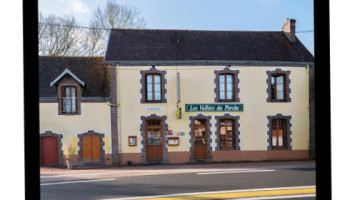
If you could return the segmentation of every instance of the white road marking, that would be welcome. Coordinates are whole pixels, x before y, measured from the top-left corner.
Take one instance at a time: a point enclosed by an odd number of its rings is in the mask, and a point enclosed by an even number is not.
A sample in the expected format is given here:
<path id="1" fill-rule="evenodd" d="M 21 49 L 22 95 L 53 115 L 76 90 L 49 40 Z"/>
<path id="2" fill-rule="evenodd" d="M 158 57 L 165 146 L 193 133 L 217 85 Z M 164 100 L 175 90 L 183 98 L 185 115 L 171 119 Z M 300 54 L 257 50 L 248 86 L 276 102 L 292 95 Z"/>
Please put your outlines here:
<path id="1" fill-rule="evenodd" d="M 278 196 L 262 197 L 243 198 L 231 199 L 229 200 L 261 200 L 278 199 L 286 199 L 301 198 L 312 197 L 316 197 L 316 194 L 307 194 L 303 195 L 292 195 Z"/>
<path id="2" fill-rule="evenodd" d="M 197 175 L 202 175 L 217 174 L 221 174 L 236 173 L 246 173 L 261 172 L 265 172 L 276 171 L 274 170 L 242 170 L 244 171 L 238 170 L 240 171 L 223 171 L 211 172 L 207 172 L 197 173 Z"/>
<path id="3" fill-rule="evenodd" d="M 251 189 L 233 190 L 218 191 L 206 192 L 188 193 L 173 194 L 165 195 L 146 196 L 134 197 L 115 198 L 109 199 L 100 199 L 103 200 L 124 200 L 143 199 L 152 198 L 171 197 L 181 196 L 196 195 L 212 194 L 227 193 L 244 192 L 259 191 L 278 190 L 296 189 L 305 188 L 314 188 L 317 186 L 297 186 L 293 187 L 287 187 L 271 188 L 267 188 Z"/>
<path id="4" fill-rule="evenodd" d="M 43 175 L 39 177 L 42 178 L 48 178 L 63 177 L 69 177 L 84 176 L 89 176 L 104 175 L 117 174 L 121 174 L 118 172 L 96 172 L 98 173 L 82 174 L 73 174 L 57 175 Z"/>
<path id="5" fill-rule="evenodd" d="M 116 179 L 112 178 L 109 178 L 111 179 L 100 179 L 90 180 L 78 181 L 74 181 L 60 182 L 44 183 L 40 184 L 41 186 L 52 185 L 66 184 L 77 183 L 93 182 L 104 181 L 111 181 Z"/>

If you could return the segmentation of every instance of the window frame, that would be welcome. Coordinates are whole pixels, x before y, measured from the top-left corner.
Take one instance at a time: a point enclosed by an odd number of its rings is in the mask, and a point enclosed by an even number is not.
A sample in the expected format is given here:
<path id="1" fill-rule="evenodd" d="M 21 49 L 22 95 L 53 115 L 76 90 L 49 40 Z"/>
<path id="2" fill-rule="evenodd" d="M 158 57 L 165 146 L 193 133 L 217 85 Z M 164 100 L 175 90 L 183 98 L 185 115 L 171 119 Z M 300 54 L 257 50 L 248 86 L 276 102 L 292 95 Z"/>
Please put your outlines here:
<path id="1" fill-rule="evenodd" d="M 290 71 L 285 71 L 278 68 L 272 71 L 267 71 L 267 82 L 266 80 L 267 86 L 267 91 L 266 89 L 267 95 L 267 102 L 291 102 L 291 98 L 290 97 L 291 90 L 290 85 L 291 81 L 289 77 L 290 73 Z M 278 76 L 283 76 L 283 99 L 277 99 L 277 82 L 276 77 L 280 77 Z M 272 86 L 272 80 L 275 76 L 275 83 L 274 81 L 275 86 L 274 93 L 273 95 Z M 274 99 L 273 97 L 274 94 Z"/>
<path id="2" fill-rule="evenodd" d="M 59 82 L 57 86 L 57 90 L 58 106 L 58 115 L 81 115 L 81 97 L 82 89 L 83 89 L 79 83 L 69 75 L 65 75 Z M 63 89 L 67 87 L 75 87 L 76 93 L 76 112 L 69 112 L 71 113 L 64 112 L 63 103 Z"/>
<path id="3" fill-rule="evenodd" d="M 228 114 L 226 114 L 222 116 L 215 116 L 216 124 L 215 123 L 216 131 L 216 136 L 215 143 L 217 144 L 216 149 L 217 150 L 227 151 L 230 150 L 240 150 L 240 137 L 239 139 L 240 133 L 240 129 L 239 131 L 240 126 L 239 122 L 240 118 L 240 116 L 235 116 Z M 221 145 L 221 124 L 220 122 L 224 120 L 232 120 L 233 133 L 232 138 L 232 147 L 228 148 L 223 148 Z"/>
<path id="4" fill-rule="evenodd" d="M 146 97 L 146 101 L 149 102 L 160 102 L 162 99 L 162 79 L 160 74 L 150 73 L 145 75 L 146 80 L 148 80 L 148 75 L 149 76 L 153 77 L 152 78 L 152 100 L 149 100 L 148 97 L 148 91 L 149 93 L 148 87 L 148 83 L 149 85 L 148 81 L 146 83 L 145 88 L 146 86 L 146 91 L 145 93 Z M 156 98 L 155 93 L 155 88 L 156 90 L 155 83 L 155 78 L 157 75 L 160 79 L 160 85 L 159 83 L 160 91 L 160 99 L 158 100 L 154 99 Z"/>
<path id="5" fill-rule="evenodd" d="M 61 88 L 62 92 L 61 101 L 60 103 L 62 104 L 61 111 L 61 113 L 68 115 L 73 114 L 77 114 L 78 110 L 78 95 L 78 91 L 76 86 L 64 86 L 62 87 Z M 70 104 L 70 111 L 68 112 L 66 112 L 66 107 L 64 106 L 64 102 L 66 98 L 69 98 L 66 95 L 66 89 L 69 88 L 70 90 L 69 94 Z M 74 95 L 75 101 L 75 112 L 71 111 L 73 110 L 72 97 L 73 99 L 72 93 L 72 89 L 76 90 L 75 91 L 75 97 Z"/>
<path id="6" fill-rule="evenodd" d="M 143 103 L 165 103 L 167 102 L 166 95 L 167 90 L 166 89 L 166 82 L 167 82 L 165 77 L 166 73 L 166 71 L 162 71 L 158 70 L 154 67 L 153 69 L 153 67 L 148 70 L 142 70 L 140 71 L 141 77 L 140 84 L 141 82 L 141 91 L 140 89 L 141 94 L 141 98 L 140 102 Z M 148 100 L 148 91 L 147 86 L 148 88 L 147 80 L 147 76 L 150 75 L 159 75 L 160 77 L 160 88 L 161 100 Z"/>
<path id="7" fill-rule="evenodd" d="M 270 150 L 292 150 L 291 142 L 292 142 L 291 134 L 292 134 L 291 128 L 292 124 L 290 123 L 291 117 L 292 116 L 285 116 L 279 113 L 280 114 L 278 114 L 274 116 L 267 116 L 268 122 L 268 133 L 267 131 L 268 139 L 268 145 L 267 149 Z M 282 139 L 283 137 L 283 145 L 281 146 L 273 146 L 272 142 L 273 132 L 273 125 L 275 120 L 284 120 L 283 134 Z"/>
<path id="8" fill-rule="evenodd" d="M 215 85 L 215 87 L 214 92 L 216 96 L 214 101 L 217 102 L 240 102 L 239 95 L 239 77 L 238 79 L 239 70 L 231 70 L 231 69 L 227 67 L 222 70 L 214 70 L 215 76 L 215 81 L 214 79 Z M 220 90 L 221 92 L 220 83 L 220 75 L 225 75 L 225 78 L 227 75 L 231 75 L 232 77 L 232 88 L 233 92 L 232 95 L 232 99 L 227 99 L 226 100 L 227 96 L 225 96 L 225 100 L 220 98 Z M 227 81 L 225 81 L 225 88 L 226 90 L 227 85 Z M 225 95 L 226 95 L 226 92 L 228 91 L 225 91 Z"/>

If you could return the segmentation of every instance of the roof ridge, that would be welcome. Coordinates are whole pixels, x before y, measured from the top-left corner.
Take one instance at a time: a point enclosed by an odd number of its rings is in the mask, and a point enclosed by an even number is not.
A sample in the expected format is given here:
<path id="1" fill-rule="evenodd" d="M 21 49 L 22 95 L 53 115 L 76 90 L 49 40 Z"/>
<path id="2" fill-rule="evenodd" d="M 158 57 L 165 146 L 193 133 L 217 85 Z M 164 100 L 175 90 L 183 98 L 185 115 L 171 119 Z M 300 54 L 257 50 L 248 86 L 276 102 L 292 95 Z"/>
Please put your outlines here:
<path id="1" fill-rule="evenodd" d="M 190 32 L 245 32 L 262 33 L 280 33 L 284 32 L 282 30 L 278 31 L 266 31 L 248 30 L 205 30 L 187 29 L 135 29 L 127 28 L 123 29 L 117 28 L 115 29 L 110 29 L 113 31 L 136 31 L 140 32 L 145 31 L 173 31 Z"/>
<path id="2" fill-rule="evenodd" d="M 39 57 L 55 58 L 104 58 L 104 56 L 53 56 L 47 55 L 41 56 L 41 55 Z"/>

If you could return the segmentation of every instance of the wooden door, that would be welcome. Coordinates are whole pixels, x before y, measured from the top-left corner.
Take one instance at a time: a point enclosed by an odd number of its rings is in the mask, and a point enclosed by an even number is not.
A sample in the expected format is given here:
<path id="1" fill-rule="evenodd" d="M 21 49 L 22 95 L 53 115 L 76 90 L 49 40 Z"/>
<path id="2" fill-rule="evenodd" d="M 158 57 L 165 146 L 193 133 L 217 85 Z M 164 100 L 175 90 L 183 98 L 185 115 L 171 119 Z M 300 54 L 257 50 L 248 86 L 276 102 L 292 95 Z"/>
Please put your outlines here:
<path id="1" fill-rule="evenodd" d="M 42 165 L 58 165 L 58 139 L 57 137 L 49 136 L 43 136 L 45 137 L 41 137 L 41 161 Z"/>
<path id="2" fill-rule="evenodd" d="M 207 159 L 207 140 L 206 127 L 207 121 L 202 119 L 196 119 L 198 120 L 194 120 L 194 158 L 197 159 Z"/>
<path id="3" fill-rule="evenodd" d="M 100 163 L 100 140 L 99 136 L 93 135 L 89 135 L 87 136 L 83 136 L 83 162 L 86 163 Z"/>
<path id="4" fill-rule="evenodd" d="M 147 161 L 162 161 L 163 159 L 162 137 L 162 125 L 161 120 L 148 120 L 146 126 L 147 126 L 146 133 L 146 147 Z"/>

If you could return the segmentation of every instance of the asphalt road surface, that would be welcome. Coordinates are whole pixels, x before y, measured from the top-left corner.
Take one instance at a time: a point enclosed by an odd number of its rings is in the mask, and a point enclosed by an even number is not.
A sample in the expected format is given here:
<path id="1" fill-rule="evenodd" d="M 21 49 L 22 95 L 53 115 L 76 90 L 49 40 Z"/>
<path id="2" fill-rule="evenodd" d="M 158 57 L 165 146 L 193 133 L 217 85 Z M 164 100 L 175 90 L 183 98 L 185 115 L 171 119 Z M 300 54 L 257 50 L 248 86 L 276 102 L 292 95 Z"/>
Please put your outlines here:
<path id="1" fill-rule="evenodd" d="M 283 169 L 269 169 L 264 170 L 252 169 L 249 171 L 225 171 L 221 170 L 213 172 L 173 174 L 120 177 L 115 177 L 114 173 L 111 177 L 91 179 L 64 180 L 53 180 L 49 182 L 41 182 L 41 199 L 48 199 L 52 200 L 61 199 L 73 199 L 78 200 L 83 199 L 87 200 L 94 199 L 110 199 L 139 197 L 148 196 L 165 195 L 187 193 L 195 193 L 219 191 L 242 190 L 269 188 L 278 188 L 308 186 L 315 186 L 315 168 Z M 315 199 L 315 197 L 299 197 L 295 196 L 294 198 L 277 198 L 280 199 L 300 199 L 304 200 Z M 213 199 L 225 199 L 222 195 Z M 197 197 L 193 198 L 191 197 L 185 199 L 203 199 Z M 262 199 L 277 199 L 272 197 L 267 198 L 259 198 Z"/>

